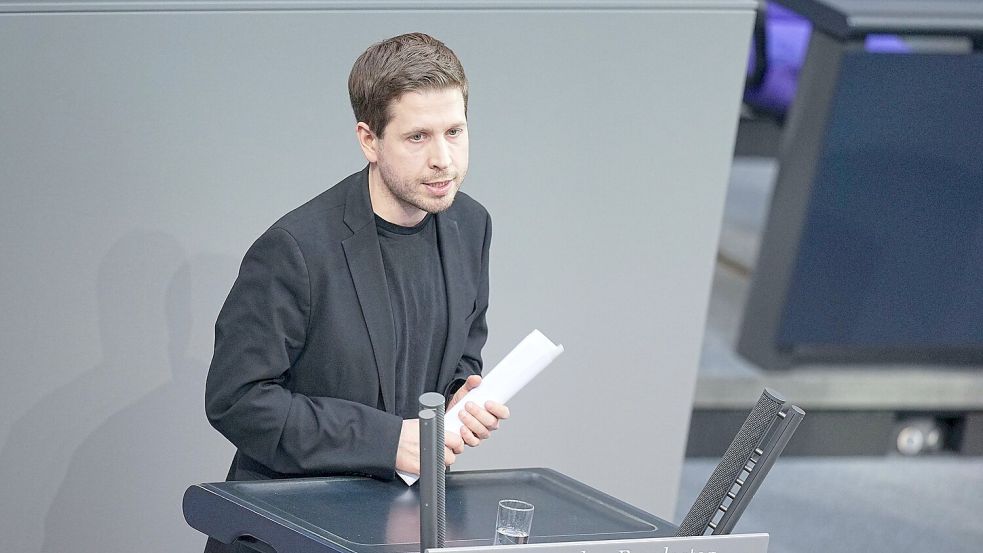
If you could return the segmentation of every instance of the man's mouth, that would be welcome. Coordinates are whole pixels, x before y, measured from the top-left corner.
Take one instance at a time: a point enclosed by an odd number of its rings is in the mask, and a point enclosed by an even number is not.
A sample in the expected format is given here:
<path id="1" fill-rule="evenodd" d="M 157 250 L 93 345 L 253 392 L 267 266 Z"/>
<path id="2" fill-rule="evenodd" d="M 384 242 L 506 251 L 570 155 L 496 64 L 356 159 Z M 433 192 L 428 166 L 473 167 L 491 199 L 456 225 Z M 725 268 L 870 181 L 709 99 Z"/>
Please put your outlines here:
<path id="1" fill-rule="evenodd" d="M 433 193 L 440 195 L 447 193 L 450 189 L 453 182 L 453 179 L 446 180 L 427 182 L 424 183 L 427 188 Z"/>

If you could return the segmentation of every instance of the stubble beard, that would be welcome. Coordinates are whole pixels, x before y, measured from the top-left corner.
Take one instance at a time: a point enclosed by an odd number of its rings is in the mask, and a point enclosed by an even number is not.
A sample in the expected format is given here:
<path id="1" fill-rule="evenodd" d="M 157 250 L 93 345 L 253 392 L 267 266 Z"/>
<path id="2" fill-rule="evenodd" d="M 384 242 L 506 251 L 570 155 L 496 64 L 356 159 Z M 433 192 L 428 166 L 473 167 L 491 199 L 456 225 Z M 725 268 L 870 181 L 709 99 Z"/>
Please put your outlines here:
<path id="1" fill-rule="evenodd" d="M 380 162 L 378 166 L 383 183 L 389 191 L 400 203 L 408 205 L 429 213 L 436 214 L 445 211 L 451 206 L 462 183 L 465 175 L 452 173 L 436 173 L 429 175 L 422 179 L 405 178 L 392 171 L 388 165 Z M 451 189 L 447 194 L 441 197 L 435 197 L 429 196 L 424 182 L 434 182 L 452 179 Z"/>

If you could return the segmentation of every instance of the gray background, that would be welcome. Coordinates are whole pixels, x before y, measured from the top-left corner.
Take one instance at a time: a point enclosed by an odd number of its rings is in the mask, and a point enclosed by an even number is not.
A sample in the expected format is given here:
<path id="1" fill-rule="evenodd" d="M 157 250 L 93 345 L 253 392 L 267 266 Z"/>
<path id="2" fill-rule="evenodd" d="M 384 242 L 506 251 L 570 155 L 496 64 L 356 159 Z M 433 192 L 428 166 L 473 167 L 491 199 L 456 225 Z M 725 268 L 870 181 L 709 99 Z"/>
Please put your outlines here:
<path id="1" fill-rule="evenodd" d="M 365 164 L 355 143 L 345 84 L 352 61 L 369 43 L 410 30 L 430 31 L 457 51 L 471 79 L 472 170 L 464 189 L 489 208 L 495 221 L 488 368 L 534 327 L 566 346 L 567 352 L 512 402 L 515 418 L 488 443 L 464 456 L 458 467 L 549 466 L 663 517 L 672 519 L 737 117 L 753 2 L 727 2 L 637 2 L 628 10 L 608 2 L 511 2 L 512 9 L 422 10 L 350 10 L 345 3 L 306 2 L 310 10 L 235 10 L 246 3 L 169 4 L 214 11 L 154 11 L 156 3 L 34 3 L 35 14 L 16 13 L 24 4 L 0 6 L 0 92 L 0 371 L 0 551 L 25 552 L 196 551 L 204 538 L 184 524 L 179 503 L 187 484 L 223 479 L 233 450 L 204 420 L 201 392 L 212 345 L 212 325 L 248 245 L 275 219 Z M 301 3 L 251 4 L 292 9 Z"/>

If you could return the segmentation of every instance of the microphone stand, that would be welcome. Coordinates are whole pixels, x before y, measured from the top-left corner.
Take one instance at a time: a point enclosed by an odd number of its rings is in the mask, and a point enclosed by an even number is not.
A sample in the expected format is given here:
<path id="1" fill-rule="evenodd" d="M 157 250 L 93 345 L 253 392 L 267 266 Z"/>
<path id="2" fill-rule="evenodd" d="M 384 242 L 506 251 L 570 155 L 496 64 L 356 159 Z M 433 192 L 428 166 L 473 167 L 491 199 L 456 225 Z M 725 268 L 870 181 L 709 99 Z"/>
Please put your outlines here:
<path id="1" fill-rule="evenodd" d="M 421 553 L 429 549 L 444 547 L 446 531 L 445 486 L 445 471 L 444 398 L 440 393 L 430 392 L 420 396 L 420 410 L 419 414 L 421 471 L 420 478 L 420 535 Z"/>

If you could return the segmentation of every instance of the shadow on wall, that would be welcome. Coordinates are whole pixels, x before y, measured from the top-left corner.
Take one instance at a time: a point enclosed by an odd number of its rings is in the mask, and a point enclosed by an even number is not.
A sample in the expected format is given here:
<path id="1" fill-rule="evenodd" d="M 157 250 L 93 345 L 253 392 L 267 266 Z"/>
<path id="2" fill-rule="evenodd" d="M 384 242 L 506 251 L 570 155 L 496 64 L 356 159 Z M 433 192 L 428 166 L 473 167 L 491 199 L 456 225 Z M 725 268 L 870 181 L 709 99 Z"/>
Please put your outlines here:
<path id="1" fill-rule="evenodd" d="M 171 520 L 181 520 L 180 498 L 185 486 L 202 472 L 194 468 L 214 466 L 217 474 L 228 459 L 204 459 L 188 445 L 219 439 L 205 424 L 201 397 L 208 360 L 191 358 L 188 349 L 192 332 L 207 332 L 216 314 L 196 311 L 197 304 L 213 311 L 212 302 L 192 300 L 222 297 L 228 286 L 229 266 L 236 261 L 213 255 L 188 258 L 176 239 L 162 232 L 140 231 L 128 234 L 115 243 L 99 265 L 97 288 L 102 362 L 43 398 L 15 423 L 0 453 L 0 480 L 3 486 L 0 516 L 6 550 L 27 553 L 42 551 L 123 551 L 139 543 L 139 549 L 164 551 L 182 542 Z M 166 545 L 148 547 L 151 541 Z M 170 534 L 166 542 L 158 533 Z"/>

